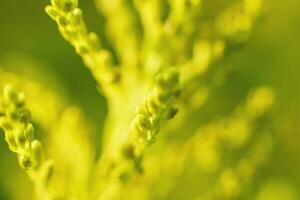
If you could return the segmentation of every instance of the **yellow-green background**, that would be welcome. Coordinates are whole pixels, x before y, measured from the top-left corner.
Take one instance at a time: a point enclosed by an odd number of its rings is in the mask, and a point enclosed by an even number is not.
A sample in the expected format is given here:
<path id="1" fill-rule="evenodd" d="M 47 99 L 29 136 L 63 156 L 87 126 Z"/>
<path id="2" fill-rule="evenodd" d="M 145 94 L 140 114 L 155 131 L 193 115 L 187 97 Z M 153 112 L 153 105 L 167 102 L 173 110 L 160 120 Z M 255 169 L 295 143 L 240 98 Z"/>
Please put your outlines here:
<path id="1" fill-rule="evenodd" d="M 235 55 L 234 64 L 237 68 L 236 72 L 230 77 L 222 94 L 222 101 L 217 108 L 224 112 L 241 97 L 245 95 L 249 89 L 259 85 L 269 85 L 275 89 L 277 98 L 272 117 L 273 121 L 269 126 L 277 133 L 276 142 L 276 149 L 266 172 L 274 178 L 270 181 L 282 180 L 300 194 L 300 103 L 300 81 L 299 77 L 300 73 L 299 65 L 300 61 L 300 0 L 265 0 L 264 16 L 258 27 L 253 33 L 251 39 L 242 51 Z M 36 1 L 32 0 L 21 1 L 17 0 L 0 0 L 0 66 L 8 67 L 18 62 L 21 66 L 12 66 L 22 69 L 22 62 L 32 61 L 42 63 L 35 66 L 43 66 L 57 77 L 69 96 L 69 102 L 80 105 L 89 119 L 93 121 L 97 128 L 98 136 L 100 137 L 104 118 L 106 113 L 105 100 L 97 91 L 94 80 L 70 45 L 65 42 L 59 34 L 55 25 L 44 12 L 44 6 L 48 4 L 47 0 Z M 8 185 L 13 184 L 22 191 L 30 187 L 21 182 L 7 178 L 12 173 L 19 173 L 22 179 L 26 179 L 25 174 L 20 170 L 14 155 L 8 151 L 2 134 L 0 140 L 0 199 L 10 200 Z M 102 34 L 102 24 L 103 20 L 97 12 L 92 0 L 81 0 L 80 4 L 85 14 L 85 18 L 90 29 Z M 10 59 L 16 59 L 12 63 Z M 31 192 L 27 190 L 24 194 Z M 214 2 L 223 0 L 214 0 Z"/>

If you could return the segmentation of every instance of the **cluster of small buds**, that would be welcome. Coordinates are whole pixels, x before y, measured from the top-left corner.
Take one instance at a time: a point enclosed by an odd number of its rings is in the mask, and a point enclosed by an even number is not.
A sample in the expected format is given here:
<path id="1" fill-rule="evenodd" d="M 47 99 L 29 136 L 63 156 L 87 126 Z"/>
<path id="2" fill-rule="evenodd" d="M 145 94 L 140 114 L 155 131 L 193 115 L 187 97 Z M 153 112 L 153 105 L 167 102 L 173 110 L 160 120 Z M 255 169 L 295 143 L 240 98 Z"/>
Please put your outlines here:
<path id="1" fill-rule="evenodd" d="M 52 19 L 57 22 L 58 26 L 60 32 L 64 38 L 66 40 L 73 45 L 77 53 L 82 57 L 85 64 L 91 71 L 93 75 L 100 85 L 104 85 L 107 83 L 116 83 L 119 79 L 119 73 L 117 69 L 113 64 L 113 60 L 110 52 L 101 48 L 101 44 L 98 37 L 96 33 L 88 31 L 84 22 L 83 17 L 82 10 L 78 6 L 78 0 L 51 0 L 51 5 L 47 6 L 45 10 Z"/>
<path id="2" fill-rule="evenodd" d="M 66 40 L 72 43 L 76 49 L 79 54 L 83 54 L 89 52 L 87 51 L 99 50 L 100 46 L 96 33 L 88 33 L 88 32 L 83 20 L 82 11 L 78 7 L 78 0 L 52 0 L 51 3 L 52 5 L 46 7 L 46 12 L 51 18 L 57 22 L 59 29 L 63 36 Z M 80 37 L 85 37 L 83 41 L 79 41 Z"/>
<path id="3" fill-rule="evenodd" d="M 144 148 L 152 144 L 155 140 L 155 138 L 161 126 L 165 121 L 173 118 L 179 110 L 175 106 L 175 99 L 179 96 L 181 89 L 179 82 L 179 74 L 177 70 L 172 67 L 164 72 L 160 73 L 156 78 L 153 92 L 143 100 L 142 104 L 138 107 L 136 116 L 133 121 L 132 130 L 132 134 L 127 142 L 123 144 L 120 150 L 121 155 L 120 159 L 113 161 L 114 167 L 109 170 L 109 174 L 113 174 L 118 177 L 121 182 L 125 182 L 130 179 L 134 173 L 143 174 L 143 169 L 142 164 Z"/>
<path id="4" fill-rule="evenodd" d="M 179 96 L 181 89 L 179 85 L 179 74 L 177 70 L 173 69 L 169 69 L 167 72 L 162 73 L 157 76 L 153 93 L 148 96 L 143 100 L 142 105 L 138 108 L 136 116 L 133 123 L 133 130 L 141 141 L 143 145 L 147 146 L 153 143 L 156 135 L 160 128 L 163 122 L 170 119 L 174 117 L 178 111 L 177 107 L 175 107 L 175 99 Z"/>
<path id="5" fill-rule="evenodd" d="M 25 108 L 24 94 L 16 92 L 11 85 L 5 85 L 3 95 L 0 101 L 0 127 L 4 130 L 5 134 L 5 139 L 8 144 L 10 149 L 17 154 L 20 165 L 23 169 L 30 169 L 34 168 L 39 167 L 41 161 L 42 155 L 42 146 L 39 140 L 34 139 L 34 130 L 32 125 L 30 122 L 31 115 L 29 110 Z"/>

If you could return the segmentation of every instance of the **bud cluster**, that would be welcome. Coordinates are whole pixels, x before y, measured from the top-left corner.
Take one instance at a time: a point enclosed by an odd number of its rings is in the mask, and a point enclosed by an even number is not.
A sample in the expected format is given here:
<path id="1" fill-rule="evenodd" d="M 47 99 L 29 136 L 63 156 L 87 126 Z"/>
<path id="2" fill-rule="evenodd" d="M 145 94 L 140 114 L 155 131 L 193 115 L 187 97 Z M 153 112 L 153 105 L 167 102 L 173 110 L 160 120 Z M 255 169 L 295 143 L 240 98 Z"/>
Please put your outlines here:
<path id="1" fill-rule="evenodd" d="M 39 140 L 34 139 L 34 130 L 32 125 L 30 122 L 31 115 L 29 110 L 25 107 L 24 94 L 16 92 L 11 85 L 5 85 L 3 93 L 0 99 L 0 127 L 4 130 L 5 134 L 5 139 L 8 144 L 10 149 L 18 155 L 19 163 L 23 169 L 29 169 L 39 167 L 41 162 L 42 154 L 42 146 Z"/>
<path id="2" fill-rule="evenodd" d="M 153 92 L 145 98 L 140 107 L 138 108 L 136 116 L 133 123 L 133 130 L 138 137 L 142 144 L 147 146 L 152 144 L 154 142 L 156 134 L 157 134 L 163 122 L 170 119 L 174 117 L 178 111 L 177 107 L 174 104 L 176 99 L 179 95 L 181 90 L 179 84 L 179 74 L 177 70 L 171 68 L 157 76 Z"/>
<path id="3" fill-rule="evenodd" d="M 76 51 L 82 58 L 84 62 L 100 85 L 100 86 L 107 85 L 107 83 L 114 83 L 118 81 L 120 77 L 117 68 L 114 66 L 112 57 L 110 52 L 106 50 L 102 49 L 100 41 L 96 33 L 88 31 L 83 18 L 82 10 L 78 6 L 78 0 L 52 0 L 51 5 L 47 6 L 45 10 L 50 17 L 57 23 L 59 30 L 65 40 L 72 44 L 76 50 Z"/>

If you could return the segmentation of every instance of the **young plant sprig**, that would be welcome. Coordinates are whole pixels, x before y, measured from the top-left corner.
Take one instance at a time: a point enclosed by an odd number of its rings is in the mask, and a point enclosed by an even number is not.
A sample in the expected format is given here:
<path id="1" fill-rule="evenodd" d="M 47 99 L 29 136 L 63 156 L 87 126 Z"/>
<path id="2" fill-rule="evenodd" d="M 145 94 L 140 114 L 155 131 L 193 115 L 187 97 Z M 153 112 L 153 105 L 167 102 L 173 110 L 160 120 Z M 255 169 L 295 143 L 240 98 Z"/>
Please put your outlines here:
<path id="1" fill-rule="evenodd" d="M 165 122 L 173 118 L 177 114 L 178 110 L 176 103 L 177 98 L 181 91 L 181 87 L 179 83 L 179 72 L 173 68 L 169 68 L 157 75 L 153 88 L 149 95 L 147 95 L 138 107 L 129 132 L 128 137 L 118 148 L 117 155 L 108 154 L 107 157 L 103 157 L 99 164 L 100 182 L 100 192 L 97 199 L 119 199 L 118 195 L 122 194 L 122 190 L 124 190 L 131 180 L 132 182 L 141 175 L 144 170 L 142 165 L 143 157 L 147 147 L 149 147 L 154 141 L 160 129 Z"/>
<path id="2" fill-rule="evenodd" d="M 171 68 L 166 71 L 158 75 L 156 79 L 154 87 L 152 91 L 149 95 L 145 97 L 140 106 L 138 107 L 136 115 L 132 123 L 132 127 L 129 136 L 128 140 L 122 148 L 122 153 L 124 158 L 128 160 L 133 160 L 137 168 L 135 169 L 139 172 L 142 169 L 140 164 L 145 148 L 150 146 L 154 142 L 159 131 L 162 125 L 168 120 L 174 118 L 178 111 L 176 104 L 177 97 L 180 95 L 181 89 L 179 82 L 179 72 L 175 69 Z"/>
<path id="3" fill-rule="evenodd" d="M 171 119 L 175 116 L 179 109 L 176 106 L 176 97 L 178 97 L 180 93 L 181 89 L 179 82 L 179 72 L 175 69 L 171 68 L 164 72 L 160 74 L 156 77 L 154 89 L 150 95 L 146 96 L 142 103 L 138 108 L 136 116 L 133 123 L 133 132 L 138 139 L 140 143 L 141 148 L 151 145 L 154 141 L 157 134 L 162 124 L 167 120 Z"/>
<path id="4" fill-rule="evenodd" d="M 45 10 L 52 19 L 57 22 L 58 28 L 64 39 L 68 41 L 75 48 L 77 53 L 81 56 L 85 64 L 91 72 L 105 94 L 111 93 L 111 86 L 118 82 L 120 78 L 120 74 L 118 68 L 114 64 L 111 53 L 107 50 L 103 49 L 96 33 L 92 32 L 89 32 L 84 21 L 82 12 L 80 8 L 78 8 L 78 0 L 51 0 L 51 5 L 47 6 Z"/>
<path id="5" fill-rule="evenodd" d="M 3 93 L 0 99 L 0 126 L 4 131 L 6 141 L 11 151 L 17 154 L 18 160 L 20 165 L 22 169 L 26 170 L 26 171 L 34 183 L 37 195 L 40 199 L 45 200 L 50 200 L 52 199 L 50 195 L 47 190 L 47 183 L 50 178 L 53 165 L 52 160 L 45 160 L 43 157 L 43 150 L 41 142 L 34 137 L 34 130 L 33 126 L 30 121 L 31 117 L 31 113 L 25 106 L 25 98 L 24 93 L 18 92 L 10 85 L 6 85 L 4 88 Z"/>

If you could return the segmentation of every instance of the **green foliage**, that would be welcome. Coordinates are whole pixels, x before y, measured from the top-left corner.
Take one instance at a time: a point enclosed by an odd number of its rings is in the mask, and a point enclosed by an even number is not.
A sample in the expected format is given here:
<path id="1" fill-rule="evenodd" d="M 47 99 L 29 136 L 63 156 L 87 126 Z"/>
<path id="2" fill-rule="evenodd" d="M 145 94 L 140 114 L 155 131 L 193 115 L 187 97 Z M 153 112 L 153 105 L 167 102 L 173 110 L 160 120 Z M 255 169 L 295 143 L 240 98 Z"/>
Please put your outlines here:
<path id="1" fill-rule="evenodd" d="M 104 19 L 101 24 L 103 31 L 100 35 L 88 30 L 78 0 L 52 0 L 44 10 L 57 24 L 59 32 L 66 41 L 71 44 L 95 80 L 100 93 L 106 99 L 107 111 L 103 132 L 94 134 L 94 128 L 82 108 L 76 106 L 63 89 L 63 85 L 46 71 L 37 71 L 37 63 L 25 65 L 16 62 L 12 65 L 24 66 L 24 71 L 8 69 L 0 70 L 0 86 L 4 88 L 0 100 L 0 125 L 10 150 L 16 154 L 20 165 L 31 179 L 35 190 L 33 195 L 36 199 L 47 200 L 67 199 L 72 200 L 102 200 L 193 199 L 197 200 L 268 199 L 273 187 L 283 186 L 284 191 L 277 196 L 283 195 L 292 200 L 297 199 L 297 193 L 285 182 L 263 182 L 269 175 L 266 171 L 273 157 L 273 152 L 278 148 L 270 110 L 276 101 L 275 94 L 272 88 L 265 86 L 256 86 L 243 101 L 237 91 L 223 89 L 237 68 L 232 62 L 235 53 L 239 53 L 251 37 L 252 33 L 262 14 L 262 0 L 211 1 L 203 0 L 95 0 L 96 6 Z M 226 98 L 219 97 L 226 92 Z M 83 87 L 80 95 L 85 95 Z M 100 142 L 101 149 L 96 151 Z"/>

